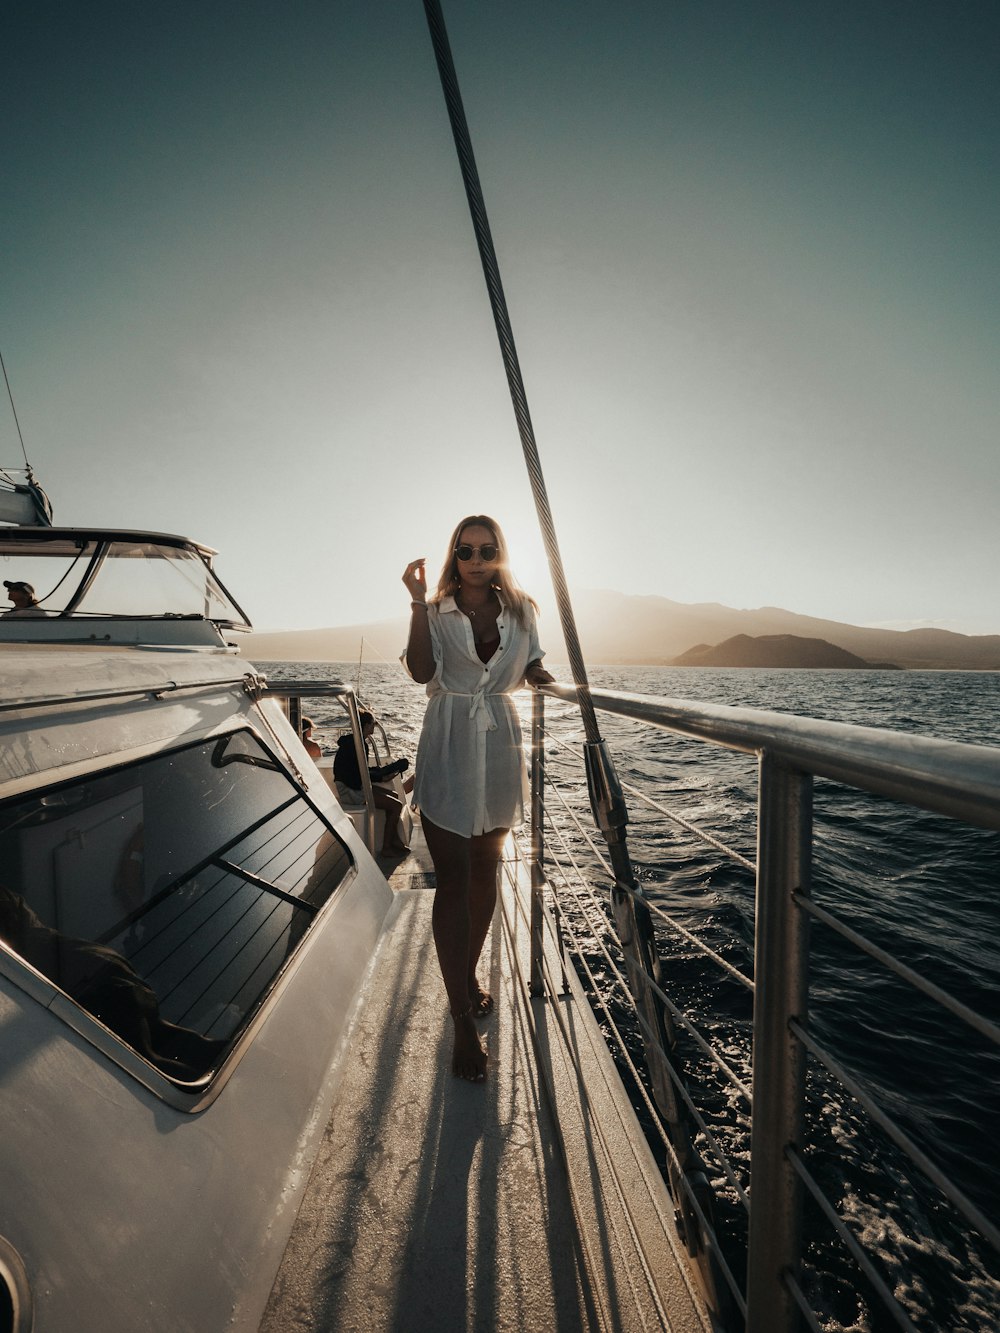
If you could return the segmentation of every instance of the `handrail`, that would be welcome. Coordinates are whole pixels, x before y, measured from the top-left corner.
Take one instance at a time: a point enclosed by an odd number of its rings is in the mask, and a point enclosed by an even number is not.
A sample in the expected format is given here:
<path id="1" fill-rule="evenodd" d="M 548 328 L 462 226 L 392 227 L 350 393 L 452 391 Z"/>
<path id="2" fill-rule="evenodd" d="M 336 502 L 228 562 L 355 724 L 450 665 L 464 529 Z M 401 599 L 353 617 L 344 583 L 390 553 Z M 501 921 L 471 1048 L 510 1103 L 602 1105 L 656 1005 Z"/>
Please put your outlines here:
<path id="1" fill-rule="evenodd" d="M 140 687 L 114 688 L 57 696 L 40 696 L 36 698 L 21 698 L 0 702 L 0 712 L 16 712 L 130 698 L 140 699 L 146 696 L 158 702 L 168 697 L 187 691 L 230 690 L 241 687 L 247 690 L 251 676 L 220 677 L 188 682 L 165 681 L 161 684 Z"/>
<path id="2" fill-rule="evenodd" d="M 256 698 L 275 698 L 286 701 L 289 721 L 298 736 L 301 728 L 301 701 L 303 697 L 338 698 L 348 715 L 357 756 L 365 803 L 365 843 L 372 855 L 376 855 L 375 838 L 375 809 L 371 778 L 365 756 L 366 752 L 360 719 L 360 709 L 354 687 L 337 681 L 319 681 L 303 679 L 265 681 L 257 687 Z"/>
<path id="3" fill-rule="evenodd" d="M 803 1190 L 817 1188 L 802 1163 L 800 1148 L 804 1135 L 806 1053 L 816 1058 L 988 1241 L 1000 1247 L 1000 1232 L 872 1101 L 808 1032 L 809 919 L 820 921 L 994 1043 L 1000 1044 L 1000 1029 L 813 903 L 810 897 L 813 777 L 820 777 L 989 829 L 1000 829 L 1000 748 L 943 741 L 890 731 L 771 712 L 608 691 L 592 691 L 594 708 L 654 725 L 690 738 L 758 756 L 760 774 L 756 864 L 710 837 L 706 839 L 743 868 L 757 871 L 749 1240 L 745 1299 L 746 1333 L 793 1333 L 802 1317 L 817 1328 L 798 1281 Z M 533 717 L 532 820 L 544 821 L 544 696 L 575 703 L 575 688 L 551 683 L 537 690 Z M 720 1058 L 648 975 L 638 975 L 639 989 L 660 994 L 672 1016 L 711 1060 Z M 549 781 L 616 892 L 626 891 L 559 790 Z M 533 830 L 532 890 L 540 899 L 547 879 L 541 862 L 546 842 Z M 912 1325 L 876 1273 L 875 1288 L 888 1297 L 889 1314 L 904 1328 Z M 670 1185 L 683 1214 L 688 1182 L 671 1171 Z M 561 841 L 579 879 L 582 873 L 559 828 L 551 824 L 556 843 Z M 700 837 L 703 830 L 654 802 L 650 803 Z M 672 1056 L 654 1047 L 653 1054 L 675 1080 Z M 835 1228 L 857 1260 L 857 1247 L 841 1222 Z M 691 938 L 713 962 L 731 970 L 725 959 Z M 635 1019 L 644 1030 L 640 998 L 632 984 Z M 832 1222 L 837 1214 L 827 1200 L 822 1210 Z M 705 1235 L 703 1251 L 714 1250 L 714 1238 Z M 734 1179 L 714 1142 L 725 1175 Z M 861 1268 L 871 1277 L 875 1271 L 864 1261 Z M 559 865 L 561 879 L 571 888 L 565 870 Z M 680 1099 L 691 1104 L 681 1085 Z"/>
<path id="4" fill-rule="evenodd" d="M 268 681 L 260 690 L 260 697 L 306 696 L 311 697 L 344 697 L 353 696 L 355 692 L 353 686 L 333 681 L 287 680 Z"/>
<path id="5" fill-rule="evenodd" d="M 802 771 L 946 815 L 985 828 L 1000 830 L 1000 748 L 923 737 L 882 729 L 820 720 L 776 712 L 609 691 L 590 691 L 596 708 L 747 753 L 767 752 Z M 540 692 L 566 702 L 576 702 L 576 690 L 570 686 L 554 684 L 542 686 Z"/>

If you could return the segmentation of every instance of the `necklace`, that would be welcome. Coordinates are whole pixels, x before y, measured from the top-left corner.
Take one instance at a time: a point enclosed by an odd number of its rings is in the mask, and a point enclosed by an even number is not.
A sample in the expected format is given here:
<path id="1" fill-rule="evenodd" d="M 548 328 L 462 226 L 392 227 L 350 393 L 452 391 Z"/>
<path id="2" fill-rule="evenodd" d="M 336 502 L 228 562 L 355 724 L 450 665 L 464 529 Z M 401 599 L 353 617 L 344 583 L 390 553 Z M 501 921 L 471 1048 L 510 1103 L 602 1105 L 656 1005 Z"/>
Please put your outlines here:
<path id="1" fill-rule="evenodd" d="M 466 609 L 459 600 L 456 594 L 455 600 L 459 610 L 469 618 L 474 619 L 477 614 L 477 609 Z"/>

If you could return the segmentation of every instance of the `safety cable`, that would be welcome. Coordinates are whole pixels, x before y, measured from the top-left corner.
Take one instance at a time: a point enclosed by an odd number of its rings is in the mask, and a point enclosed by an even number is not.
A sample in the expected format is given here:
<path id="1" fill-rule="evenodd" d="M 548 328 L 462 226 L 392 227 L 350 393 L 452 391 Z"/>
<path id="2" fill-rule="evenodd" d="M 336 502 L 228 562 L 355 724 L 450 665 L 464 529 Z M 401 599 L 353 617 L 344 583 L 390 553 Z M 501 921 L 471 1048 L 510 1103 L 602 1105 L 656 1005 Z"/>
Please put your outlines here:
<path id="1" fill-rule="evenodd" d="M 43 604 L 53 597 L 54 595 L 74 570 L 86 551 L 82 546 L 69 566 L 53 587 L 46 593 L 37 599 L 39 605 Z"/>
<path id="2" fill-rule="evenodd" d="M 495 250 L 456 73 L 439 0 L 424 0 L 424 7 L 462 175 L 539 522 L 541 528 L 587 744 L 584 751 L 591 804 L 595 822 L 605 838 L 614 869 L 612 898 L 619 930 L 634 966 L 648 971 L 659 972 L 649 914 L 630 860 L 625 831 L 628 819 L 623 792 L 613 762 L 600 735 L 536 443 Z M 655 1024 L 662 1024 L 662 1015 L 649 1014 Z"/>
<path id="3" fill-rule="evenodd" d="M 423 0 L 491 305 L 521 442 L 550 569 L 563 632 L 587 740 L 596 744 L 601 740 L 555 530 L 517 354 L 512 329 L 470 135 L 440 3 L 436 0 Z"/>
<path id="4" fill-rule="evenodd" d="M 941 1191 L 966 1219 L 996 1250 L 1000 1251 L 1000 1228 L 993 1224 L 959 1187 L 953 1184 L 945 1174 L 900 1126 L 876 1104 L 859 1081 L 850 1075 L 844 1067 L 795 1019 L 790 1019 L 788 1029 L 806 1048 L 809 1053 L 850 1093 L 880 1128 Z"/>
<path id="5" fill-rule="evenodd" d="M 30 479 L 31 471 L 15 406 L 3 356 L 0 350 L 0 367 L 2 370 L 15 423 L 24 458 L 26 468 Z"/>
<path id="6" fill-rule="evenodd" d="M 669 1140 L 628 1052 L 627 1044 L 611 1015 L 607 1000 L 586 959 L 583 943 L 572 922 L 567 918 L 566 929 L 570 944 L 589 983 L 595 1004 L 601 1009 L 618 1045 L 622 1056 L 650 1112 L 661 1139 L 669 1145 Z M 732 1170 L 729 1158 L 692 1100 L 683 1081 L 666 1061 L 667 1071 L 699 1130 L 712 1148 L 719 1166 L 745 1208 L 749 1211 L 749 1202 L 746 1193 Z M 620 969 L 596 930 L 579 892 L 562 865 L 556 863 L 563 885 L 572 897 L 590 932 L 590 937 L 603 957 L 617 985 L 625 996 L 629 997 L 629 989 Z M 580 868 L 567 845 L 560 829 L 554 828 L 554 832 L 559 836 L 581 884 L 586 882 Z M 626 1005 L 639 1023 L 643 1021 L 633 1001 L 625 1000 Z M 713 1063 L 720 1064 L 719 1056 L 712 1049 L 708 1054 Z M 735 1079 L 735 1086 L 747 1096 L 746 1088 Z M 600 923 L 606 924 L 602 914 Z M 726 1066 L 725 1072 L 732 1075 Z"/>
<path id="7" fill-rule="evenodd" d="M 708 845 L 712 846 L 752 873 L 756 874 L 756 864 L 748 858 L 696 824 L 682 816 L 675 810 L 658 802 L 633 784 L 622 779 L 622 786 L 624 790 L 649 807 L 664 815 Z M 547 741 L 575 755 L 574 746 L 549 730 L 547 734 Z"/>
<path id="8" fill-rule="evenodd" d="M 668 1009 L 675 1021 L 682 1025 L 707 1057 L 726 1077 L 747 1102 L 753 1104 L 751 1091 L 712 1046 L 701 1035 L 697 1028 L 651 978 L 644 976 L 644 985 L 653 990 Z M 626 981 L 598 934 L 594 930 L 588 915 L 584 910 L 584 914 L 598 948 L 604 953 L 609 966 L 626 995 L 630 994 Z M 550 829 L 559 839 L 568 858 L 573 866 L 580 883 L 586 882 L 581 869 L 566 840 L 562 828 L 550 824 Z M 583 910 L 579 895 L 567 877 L 563 866 L 557 862 L 557 867 L 562 875 L 563 882 L 572 894 L 579 907 Z M 631 1006 L 640 1025 L 644 1021 L 634 1001 Z M 666 1061 L 666 1052 L 660 1051 L 662 1058 Z M 601 913 L 601 922 L 606 925 L 606 919 Z M 591 893 L 591 900 L 596 904 L 596 900 Z"/>
<path id="9" fill-rule="evenodd" d="M 662 974 L 650 915 L 631 863 L 626 837 L 627 811 L 621 785 L 608 751 L 600 735 L 536 443 L 495 250 L 456 73 L 439 0 L 424 0 L 424 7 L 489 296 L 514 411 L 549 566 L 578 705 L 587 741 L 584 751 L 591 805 L 596 825 L 604 836 L 613 867 L 611 897 L 618 932 L 631 974 L 655 980 Z M 643 1041 L 656 1100 L 677 1138 L 676 1148 L 684 1170 L 700 1168 L 700 1161 L 683 1125 L 667 1071 L 672 1072 L 661 1054 L 667 1044 L 665 1010 L 658 998 L 663 992 L 639 985 L 635 995 Z M 541 686 L 541 694 L 553 687 Z"/>
<path id="10" fill-rule="evenodd" d="M 663 1150 L 673 1166 L 678 1183 L 691 1210 L 700 1224 L 702 1241 L 714 1257 L 743 1318 L 746 1312 L 745 1301 L 721 1249 L 715 1230 L 685 1172 L 674 1145 L 666 1133 L 637 1069 L 628 1052 L 626 1041 L 616 1024 L 595 977 L 582 953 L 579 939 L 573 942 L 588 984 L 618 1045 L 623 1062 L 629 1070 L 658 1132 Z M 717 1155 L 719 1164 L 745 1207 L 749 1209 L 749 1200 L 730 1169 L 727 1157 L 698 1113 L 676 1073 L 670 1068 L 670 1076 Z M 507 916 L 506 896 L 503 898 L 501 918 L 512 965 L 526 993 L 526 980 L 516 956 L 516 946 Z M 551 1013 L 568 1049 L 574 1047 L 576 1043 L 558 1006 L 553 1006 Z M 556 979 L 552 974 L 550 953 L 546 949 L 543 959 L 543 967 L 550 994 L 557 994 Z M 516 877 L 505 863 L 504 868 L 515 902 L 519 895 Z M 616 1156 L 601 1130 L 599 1122 L 594 1121 L 594 1133 L 604 1142 L 611 1162 Z M 563 874 L 564 884 L 573 891 L 569 879 Z"/>
<path id="11" fill-rule="evenodd" d="M 888 1313 L 895 1323 L 907 1333 L 919 1333 L 900 1305 L 898 1301 L 864 1250 L 831 1203 L 795 1147 L 790 1144 L 786 1149 L 786 1156 L 819 1208 L 882 1300 Z M 793 1288 L 793 1293 L 798 1303 L 798 1296 Z M 786 1282 L 791 1275 L 786 1273 Z"/>

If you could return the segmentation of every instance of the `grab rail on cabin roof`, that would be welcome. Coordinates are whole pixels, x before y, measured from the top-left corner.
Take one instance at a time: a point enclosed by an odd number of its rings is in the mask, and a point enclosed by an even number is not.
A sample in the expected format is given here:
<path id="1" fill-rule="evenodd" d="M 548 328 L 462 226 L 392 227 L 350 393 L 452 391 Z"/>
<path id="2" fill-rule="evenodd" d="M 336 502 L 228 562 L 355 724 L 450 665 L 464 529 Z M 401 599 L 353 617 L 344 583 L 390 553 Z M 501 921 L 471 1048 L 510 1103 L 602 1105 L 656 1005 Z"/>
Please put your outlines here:
<path id="1" fill-rule="evenodd" d="M 693 1185 L 677 1167 L 669 1126 L 663 1127 L 635 1069 L 636 1086 L 662 1136 L 670 1181 L 690 1250 L 722 1278 L 748 1333 L 794 1333 L 803 1318 L 810 1329 L 821 1329 L 800 1283 L 803 1190 L 808 1190 L 900 1328 L 915 1328 L 874 1264 L 824 1194 L 804 1158 L 806 1052 L 854 1097 L 878 1126 L 987 1242 L 1000 1251 L 1000 1231 L 812 1035 L 808 1028 L 809 923 L 815 919 L 1000 1047 L 1000 1029 L 811 901 L 812 787 L 817 776 L 992 830 L 1000 830 L 1000 750 L 771 712 L 594 690 L 594 707 L 715 745 L 758 756 L 757 863 L 659 803 L 634 793 L 757 876 L 754 981 L 747 977 L 658 906 L 648 902 L 652 913 L 753 993 L 752 1092 L 650 975 L 643 982 L 662 1001 L 677 1028 L 683 1028 L 752 1110 L 749 1190 L 691 1099 L 671 1051 L 657 1051 L 693 1126 L 749 1216 L 746 1288 L 742 1292 L 725 1259 Z M 552 890 L 548 921 L 569 939 L 628 1064 L 627 1046 L 592 974 L 573 926 L 558 903 L 561 893 L 574 895 L 588 936 L 617 982 L 616 997 L 630 993 L 623 969 L 604 944 L 608 922 L 603 913 L 595 930 L 591 914 L 602 910 L 579 891 L 587 877 L 566 834 L 567 820 L 613 883 L 613 871 L 592 833 L 545 771 L 544 695 L 570 703 L 576 700 L 575 688 L 553 684 L 534 691 L 532 733 L 532 992 L 542 988 L 541 910 L 545 884 Z M 547 788 L 561 800 L 566 818 L 557 823 L 544 808 Z M 641 1011 L 633 1007 L 635 1022 L 646 1029 Z M 692 1218 L 701 1234 L 691 1235 Z"/>

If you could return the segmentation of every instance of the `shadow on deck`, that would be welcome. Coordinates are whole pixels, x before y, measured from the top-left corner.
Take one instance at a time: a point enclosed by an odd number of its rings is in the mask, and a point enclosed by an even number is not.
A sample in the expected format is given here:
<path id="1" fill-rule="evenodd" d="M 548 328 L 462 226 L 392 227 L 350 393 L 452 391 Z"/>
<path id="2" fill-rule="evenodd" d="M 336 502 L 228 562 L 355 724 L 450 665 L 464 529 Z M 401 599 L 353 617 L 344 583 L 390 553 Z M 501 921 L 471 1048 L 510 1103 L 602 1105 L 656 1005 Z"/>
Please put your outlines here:
<path id="1" fill-rule="evenodd" d="M 503 903 L 487 945 L 495 1013 L 482 1024 L 491 1057 L 486 1085 L 467 1085 L 450 1074 L 450 1022 L 429 923 L 432 901 L 419 851 L 391 876 L 397 891 L 345 1061 L 333 1110 L 261 1329 L 263 1333 L 393 1330 L 409 1331 L 633 1329 L 667 1328 L 682 1333 L 710 1328 L 680 1254 L 669 1200 L 585 1000 L 577 989 L 554 999 L 529 999 L 523 990 L 527 943 L 513 907 L 515 885 L 525 870 L 516 860 L 504 873 Z"/>

